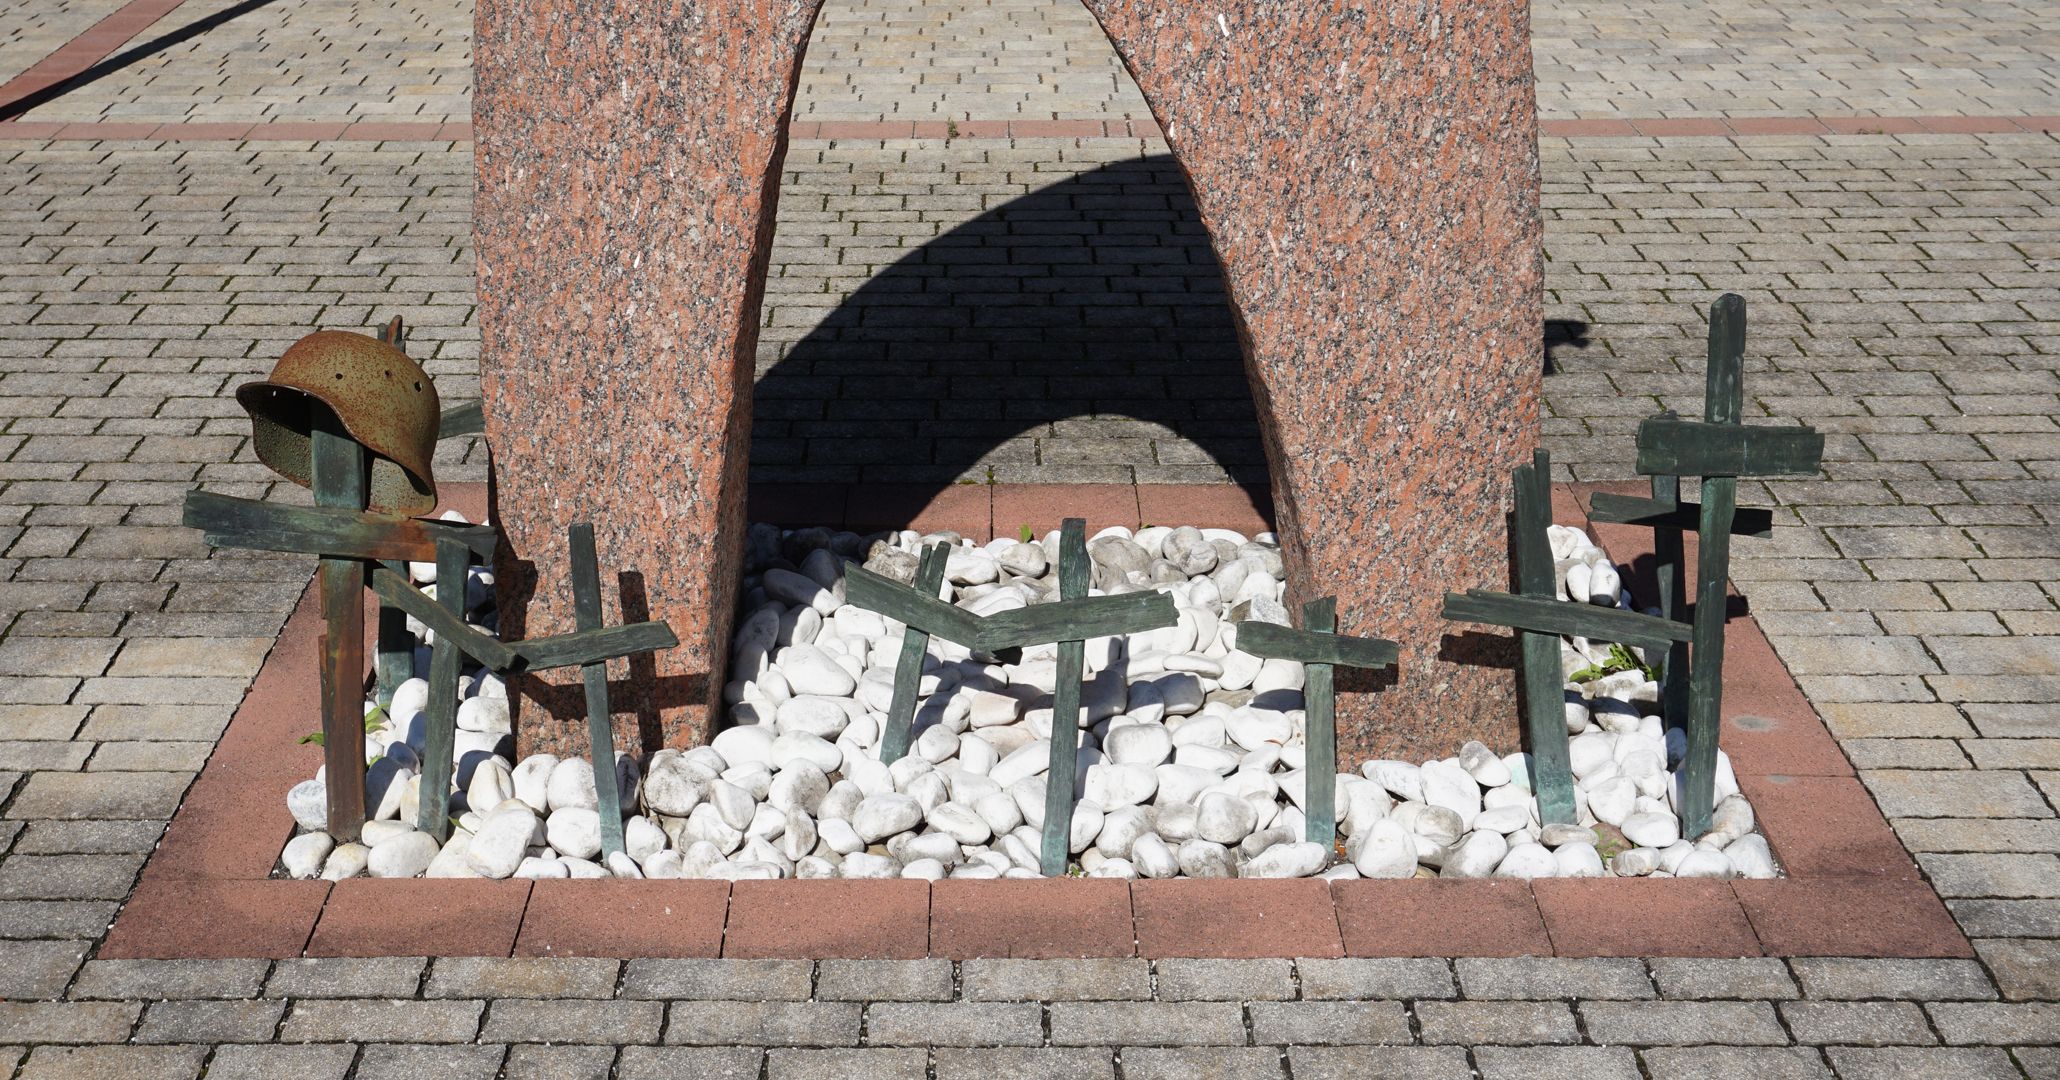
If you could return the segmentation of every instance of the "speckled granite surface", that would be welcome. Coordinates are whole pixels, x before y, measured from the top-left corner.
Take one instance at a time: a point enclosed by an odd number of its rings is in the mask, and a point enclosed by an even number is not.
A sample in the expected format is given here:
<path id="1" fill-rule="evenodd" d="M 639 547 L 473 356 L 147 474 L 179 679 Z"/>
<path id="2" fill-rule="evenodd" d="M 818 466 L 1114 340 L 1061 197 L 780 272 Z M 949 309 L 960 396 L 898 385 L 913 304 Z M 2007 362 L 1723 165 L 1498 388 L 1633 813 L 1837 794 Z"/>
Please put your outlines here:
<path id="1" fill-rule="evenodd" d="M 1291 600 L 1335 591 L 1343 630 L 1394 636 L 1403 646 L 1398 682 L 1378 695 L 1348 694 L 1340 710 L 1340 757 L 1442 755 L 1468 736 L 1513 748 L 1517 732 L 1513 677 L 1505 666 L 1480 666 L 1478 639 L 1438 617 L 1444 590 L 1507 585 L 1505 497 L 1509 469 L 1537 443 L 1541 384 L 1542 268 L 1536 111 L 1528 37 L 1528 5 L 1517 0 L 1435 5 L 1353 5 L 1282 0 L 1228 0 L 1208 5 L 1168 5 L 1137 0 L 1086 0 L 1118 47 L 1188 174 L 1240 316 L 1292 578 Z"/>
<path id="2" fill-rule="evenodd" d="M 1400 676 L 1377 695 L 1345 677 L 1340 756 L 1442 754 L 1468 736 L 1514 747 L 1517 725 L 1505 643 L 1439 618 L 1444 590 L 1507 583 L 1504 502 L 1508 472 L 1537 441 L 1542 311 L 1536 120 L 1525 5 L 1508 0 L 1459 7 L 1358 9 L 1257 0 L 1175 9 L 1127 0 L 1089 0 L 1136 77 L 1188 173 L 1231 289 L 1267 435 L 1277 509 L 1294 579 L 1291 601 L 1336 592 L 1343 629 L 1401 640 Z M 732 599 L 743 502 L 748 376 L 782 126 L 812 3 L 700 5 L 691 16 L 620 2 L 560 11 L 486 0 L 478 7 L 478 220 L 483 370 L 501 513 L 512 542 L 503 631 L 537 635 L 567 626 L 562 530 L 579 519 L 596 523 L 604 568 L 634 575 L 621 595 L 642 596 L 684 641 L 622 687 L 642 744 L 694 742 L 703 732 Z M 531 747 L 584 747 L 577 687 L 532 687 L 522 729 Z"/>
<path id="3" fill-rule="evenodd" d="M 571 625 L 564 528 L 580 520 L 594 523 L 610 622 L 648 597 L 648 616 L 669 621 L 683 642 L 640 672 L 616 663 L 618 745 L 699 742 L 714 697 L 709 672 L 727 638 L 743 512 L 749 409 L 732 407 L 749 392 L 760 293 L 797 58 L 818 6 L 817 0 L 723 0 L 660 6 L 628 0 L 542 4 L 481 0 L 476 9 L 476 233 L 484 394 L 500 518 L 513 551 L 503 556 L 503 632 L 510 636 L 558 632 Z M 524 687 L 520 728 L 528 748 L 584 748 L 583 705 L 575 670 Z"/>

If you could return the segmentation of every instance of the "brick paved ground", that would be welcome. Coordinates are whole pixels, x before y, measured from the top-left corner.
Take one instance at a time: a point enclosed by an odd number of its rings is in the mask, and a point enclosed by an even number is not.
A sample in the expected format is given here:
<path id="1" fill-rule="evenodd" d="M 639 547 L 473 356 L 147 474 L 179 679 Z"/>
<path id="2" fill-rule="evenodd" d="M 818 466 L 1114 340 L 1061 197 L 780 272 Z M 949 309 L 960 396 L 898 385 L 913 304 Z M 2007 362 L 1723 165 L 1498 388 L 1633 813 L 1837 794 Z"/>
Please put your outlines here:
<path id="1" fill-rule="evenodd" d="M 0 84 L 5 82 L 90 27 L 101 18 L 120 7 L 124 0 L 45 0 L 34 4 L 12 4 L 0 10 Z"/>
<path id="2" fill-rule="evenodd" d="M 475 393 L 466 145 L 0 142 L 0 1003 L 0 1076 L 543 1076 L 988 1074 L 1121 1075 L 1730 1077 L 2060 1077 L 2060 580 L 2060 140 L 1965 135 L 1547 141 L 1550 449 L 1580 478 L 1626 476 L 1624 432 L 1654 406 L 1694 407 L 1703 303 L 1726 288 L 1752 299 L 1753 407 L 1831 432 L 1825 478 L 1747 488 L 1746 497 L 1780 508 L 1775 540 L 1741 545 L 1739 578 L 1756 614 L 1981 952 L 1981 962 L 1703 961 L 980 964 L 373 961 L 149 963 L 92 960 L 97 939 L 259 661 L 308 567 L 301 559 L 209 555 L 172 523 L 186 486 L 267 494 L 227 392 L 306 328 L 404 314 L 448 397 Z M 1236 475 L 1254 445 L 1191 215 L 1151 141 L 796 143 L 768 295 L 756 476 L 882 476 L 865 424 L 924 441 L 923 476 L 1151 480 Z M 2053 25 L 2032 4 L 1770 7 L 1539 5 L 1539 71 L 1547 114 L 2059 112 Z M 43 109 L 106 118 L 463 117 L 465 6 L 280 3 L 251 13 Z M 826 118 L 1133 114 L 1126 80 L 1066 2 L 833 4 L 821 23 L 798 114 Z M 0 14 L 0 71 L 48 51 L 27 36 L 75 9 L 17 2 Z M 939 390 L 985 410 L 977 431 L 948 429 L 929 409 Z M 997 248 L 1021 271 L 985 281 L 977 251 Z M 447 474 L 477 480 L 477 448 L 461 448 Z M 1086 386 L 1059 365 L 1110 366 Z M 193 0 L 169 24 L 219 9 Z"/>

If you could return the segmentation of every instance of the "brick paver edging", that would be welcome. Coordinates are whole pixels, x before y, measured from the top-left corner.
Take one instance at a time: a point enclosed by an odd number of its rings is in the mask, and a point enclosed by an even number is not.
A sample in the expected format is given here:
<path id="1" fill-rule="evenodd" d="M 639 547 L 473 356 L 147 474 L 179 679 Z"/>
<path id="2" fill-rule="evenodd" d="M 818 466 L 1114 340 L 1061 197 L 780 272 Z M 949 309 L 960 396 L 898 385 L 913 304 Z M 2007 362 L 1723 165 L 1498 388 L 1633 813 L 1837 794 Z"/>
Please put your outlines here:
<path id="1" fill-rule="evenodd" d="M 185 0 L 132 0 L 0 86 L 0 116 L 6 116 L 26 99 L 83 73 L 180 6 Z"/>
<path id="2" fill-rule="evenodd" d="M 2060 133 L 2060 116 L 1914 116 L 1568 119 L 1541 120 L 1541 134 L 1548 137 L 1728 137 L 1863 135 Z M 0 121 L 0 140 L 125 141 L 473 141 L 473 123 L 465 121 L 443 123 L 394 121 L 339 122 L 305 121 L 233 122 L 26 121 Z M 1132 140 L 1163 137 L 1160 127 L 1153 121 L 1109 120 L 921 121 L 799 121 L 789 125 L 789 137 L 798 140 L 1004 141 L 1033 138 L 1062 138 Z"/>
<path id="3" fill-rule="evenodd" d="M 317 605 L 307 590 L 202 773 L 190 790 L 98 954 L 105 959 L 406 955 L 541 955 L 831 958 L 1480 956 L 1811 956 L 1972 957 L 1972 950 L 1749 615 L 1731 620 L 1725 666 L 1724 745 L 1788 878 L 1770 881 L 1643 880 L 1227 881 L 614 881 L 351 880 L 335 884 L 270 878 L 279 850 L 293 827 L 281 795 L 319 760 L 298 738 L 316 726 Z M 869 507 L 870 527 L 903 523 L 919 528 L 1048 527 L 1070 507 L 1106 523 L 1144 521 L 1146 504 L 1182 509 L 1179 521 L 1253 529 L 1264 523 L 1249 497 L 1226 487 L 1081 487 L 947 488 L 925 503 L 907 491 L 854 491 L 827 506 Z M 811 492 L 795 488 L 757 498 L 753 516 L 799 521 Z M 1645 529 L 1589 525 L 1620 562 L 1637 564 Z M 1586 525 L 1585 492 L 1563 484 L 1555 493 L 1556 520 Z M 479 485 L 448 485 L 450 503 L 480 506 Z"/>

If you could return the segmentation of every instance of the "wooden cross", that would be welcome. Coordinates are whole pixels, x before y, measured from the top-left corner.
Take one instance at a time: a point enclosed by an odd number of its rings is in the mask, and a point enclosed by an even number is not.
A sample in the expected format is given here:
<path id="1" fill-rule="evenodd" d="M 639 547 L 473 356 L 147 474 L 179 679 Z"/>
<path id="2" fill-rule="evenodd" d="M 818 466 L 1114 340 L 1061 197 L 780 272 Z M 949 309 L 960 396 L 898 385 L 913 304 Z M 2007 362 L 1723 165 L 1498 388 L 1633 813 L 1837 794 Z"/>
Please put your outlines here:
<path id="1" fill-rule="evenodd" d="M 931 634 L 978 652 L 995 653 L 1032 644 L 1057 642 L 1058 650 L 1045 815 L 1040 856 L 1041 871 L 1048 877 L 1064 873 L 1070 854 L 1070 827 L 1076 794 L 1079 721 L 1086 639 L 1174 626 L 1178 619 L 1171 595 L 1155 591 L 1096 597 L 1087 596 L 1090 569 L 1083 519 L 1067 518 L 1062 525 L 1058 552 L 1060 601 L 1001 612 L 983 618 L 936 598 L 948 549 L 940 543 L 924 553 L 915 588 L 903 586 L 854 564 L 846 564 L 847 602 L 880 612 L 907 625 L 887 730 L 883 734 L 882 759 L 890 762 L 906 754 L 923 651 Z"/>
<path id="2" fill-rule="evenodd" d="M 1304 700 L 1306 723 L 1305 802 L 1306 814 L 1305 839 L 1333 849 L 1336 838 L 1335 784 L 1337 775 L 1333 667 L 1339 665 L 1371 669 L 1393 666 L 1398 658 L 1397 643 L 1385 639 L 1336 636 L 1336 597 L 1325 597 L 1303 604 L 1303 631 L 1253 620 L 1237 624 L 1237 649 L 1255 656 L 1299 661 L 1305 664 Z"/>
<path id="3" fill-rule="evenodd" d="M 1662 615 L 1677 620 L 1685 614 L 1684 531 L 1694 527 L 1698 536 L 1697 583 L 1691 646 L 1670 648 L 1662 675 L 1662 705 L 1669 724 L 1685 724 L 1689 748 L 1681 770 L 1683 835 L 1700 837 L 1710 826 L 1720 723 L 1729 548 L 1731 535 L 1770 536 L 1772 516 L 1765 510 L 1738 510 L 1735 501 L 1738 476 L 1816 475 L 1821 467 L 1823 436 L 1808 425 L 1774 427 L 1742 425 L 1745 301 L 1736 294 L 1724 294 L 1710 309 L 1704 417 L 1699 423 L 1667 413 L 1643 421 L 1637 434 L 1637 470 L 1652 477 L 1653 496 L 1640 523 L 1654 527 Z M 1679 502 L 1680 476 L 1701 476 L 1701 505 Z M 1625 500 L 1606 503 L 1602 521 L 1636 508 Z"/>
<path id="4" fill-rule="evenodd" d="M 1560 635 L 1572 634 L 1662 650 L 1689 637 L 1689 627 L 1668 619 L 1582 603 L 1563 602 L 1556 598 L 1554 562 L 1547 532 L 1550 522 L 1550 457 L 1543 449 L 1535 452 L 1533 462 L 1514 470 L 1515 509 L 1512 535 L 1519 593 L 1512 595 L 1476 589 L 1465 594 L 1447 593 L 1442 614 L 1448 619 L 1505 626 L 1521 631 L 1520 665 L 1535 790 L 1541 823 L 1575 824 L 1576 814 L 1565 717 Z"/>

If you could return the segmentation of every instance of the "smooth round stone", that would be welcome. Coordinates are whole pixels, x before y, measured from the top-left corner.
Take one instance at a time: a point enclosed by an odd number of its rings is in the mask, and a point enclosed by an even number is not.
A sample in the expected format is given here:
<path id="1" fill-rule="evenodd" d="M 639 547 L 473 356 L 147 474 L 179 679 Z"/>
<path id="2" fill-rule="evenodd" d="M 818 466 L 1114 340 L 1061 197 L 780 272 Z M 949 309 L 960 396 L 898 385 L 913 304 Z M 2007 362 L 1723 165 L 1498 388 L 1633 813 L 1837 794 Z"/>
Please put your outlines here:
<path id="1" fill-rule="evenodd" d="M 830 790 L 830 785 L 824 770 L 808 759 L 800 759 L 786 766 L 774 778 L 769 789 L 767 799 L 772 806 L 789 813 L 800 812 L 814 816 L 819 812 Z"/>
<path id="2" fill-rule="evenodd" d="M 850 724 L 850 714 L 837 698 L 810 694 L 792 697 L 778 705 L 775 711 L 775 724 L 780 732 L 790 734 L 806 734 L 827 740 L 836 739 Z M 762 755 L 750 754 L 742 761 L 772 764 L 774 751 L 769 742 Z M 748 728 L 733 728 L 732 730 L 752 730 Z"/>
<path id="3" fill-rule="evenodd" d="M 511 877 L 524 856 L 540 823 L 530 810 L 510 808 L 489 814 L 469 844 L 468 859 L 473 869 L 483 877 L 501 879 Z"/>
<path id="4" fill-rule="evenodd" d="M 465 789 L 466 806 L 471 807 L 493 808 L 512 798 L 517 797 L 512 771 L 498 760 L 490 759 L 475 766 L 470 780 Z"/>
<path id="5" fill-rule="evenodd" d="M 1441 876 L 1455 878 L 1475 878 L 1486 877 L 1495 872 L 1510 850 L 1510 846 L 1502 834 L 1490 831 L 1476 831 L 1470 833 L 1446 854 Z"/>
<path id="6" fill-rule="evenodd" d="M 1391 760 L 1374 760 L 1362 765 L 1360 771 L 1364 777 L 1379 784 L 1399 801 L 1410 802 L 1424 802 L 1424 792 L 1420 768 L 1415 764 Z"/>
<path id="7" fill-rule="evenodd" d="M 1249 802 L 1239 797 L 1218 792 L 1212 792 L 1202 796 L 1197 806 L 1197 834 L 1201 839 L 1218 844 L 1232 844 L 1243 840 L 1257 825 L 1257 813 Z"/>
<path id="8" fill-rule="evenodd" d="M 584 758 L 568 758 L 559 761 L 551 771 L 547 789 L 547 798 L 550 809 L 555 810 L 567 807 L 597 808 L 598 804 L 592 765 Z"/>
<path id="9" fill-rule="evenodd" d="M 849 879 L 890 879 L 900 877 L 901 865 L 890 857 L 860 852 L 845 855 L 839 869 L 841 877 Z"/>
<path id="10" fill-rule="evenodd" d="M 1441 760 L 1425 763 L 1419 770 L 1423 785 L 1424 801 L 1431 806 L 1447 809 L 1458 815 L 1463 829 L 1471 829 L 1482 807 L 1480 787 L 1473 777 L 1456 763 Z"/>
<path id="11" fill-rule="evenodd" d="M 1588 808 L 1597 820 L 1615 826 L 1622 827 L 1634 813 L 1637 797 L 1636 786 L 1627 778 L 1615 777 L 1585 791 Z"/>
<path id="12" fill-rule="evenodd" d="M 641 795 L 644 805 L 650 812 L 675 817 L 684 817 L 701 801 L 706 781 L 695 777 L 684 759 L 677 754 L 654 757 L 650 770 L 643 779 Z M 519 787 L 517 797 L 521 798 Z"/>
<path id="13" fill-rule="evenodd" d="M 310 832 L 295 837 L 286 844 L 281 856 L 281 861 L 288 873 L 296 879 L 313 879 L 320 874 L 324 864 L 335 845 L 332 838 L 325 832 Z"/>
<path id="14" fill-rule="evenodd" d="M 1569 759 L 1571 770 L 1577 778 L 1586 780 L 1605 766 L 1614 763 L 1614 736 L 1601 732 L 1593 732 L 1576 736 L 1569 741 Z"/>
<path id="15" fill-rule="evenodd" d="M 1305 687 L 1305 666 L 1298 661 L 1270 658 L 1263 662 L 1261 669 L 1254 679 L 1251 688 L 1256 694 L 1265 694 L 1272 691 L 1300 691 Z"/>
<path id="16" fill-rule="evenodd" d="M 1195 837 L 1182 843 L 1177 852 L 1178 865 L 1186 876 L 1193 878 L 1230 878 L 1236 876 L 1236 864 L 1228 850 L 1221 844 Z"/>
<path id="17" fill-rule="evenodd" d="M 608 854 L 603 864 L 610 876 L 618 879 L 637 880 L 643 877 L 640 867 L 623 852 L 613 852 Z"/>
<path id="18" fill-rule="evenodd" d="M 804 575 L 776 567 L 766 570 L 761 581 L 767 595 L 786 604 L 813 607 L 819 614 L 829 614 L 836 610 L 838 602 L 832 590 Z"/>
<path id="19" fill-rule="evenodd" d="M 1623 821 L 1621 827 L 1624 834 L 1632 843 L 1646 847 L 1664 848 L 1681 839 L 1679 820 L 1670 814 L 1646 812 L 1634 814 Z"/>
<path id="20" fill-rule="evenodd" d="M 977 797 L 972 806 L 994 834 L 999 835 L 1004 834 L 1020 825 L 1024 819 L 1015 799 L 1006 792 L 994 792 Z"/>
<path id="21" fill-rule="evenodd" d="M 1568 842 L 1552 850 L 1552 856 L 1558 868 L 1554 876 L 1568 878 L 1605 876 L 1606 872 L 1599 853 L 1592 843 Z"/>
<path id="22" fill-rule="evenodd" d="M 1483 810 L 1475 819 L 1473 824 L 1476 829 L 1493 831 L 1507 835 L 1524 829 L 1530 822 L 1530 815 L 1527 807 L 1512 805 Z"/>
<path id="23" fill-rule="evenodd" d="M 883 793 L 866 797 L 852 815 L 851 826 L 860 838 L 870 843 L 913 828 L 922 822 L 924 816 L 921 804 L 915 798 L 896 793 Z"/>
<path id="24" fill-rule="evenodd" d="M 334 882 L 355 877 L 366 870 L 370 849 L 359 843 L 337 844 L 324 862 L 321 875 L 321 879 Z"/>
<path id="25" fill-rule="evenodd" d="M 410 878 L 420 876 L 427 868 L 440 850 L 435 838 L 426 833 L 412 830 L 390 837 L 371 847 L 367 858 L 366 869 L 371 876 L 382 878 Z"/>
<path id="26" fill-rule="evenodd" d="M 1048 739 L 1037 739 L 1004 756 L 987 774 L 997 784 L 1005 788 L 1020 780 L 1046 772 L 1049 765 L 1050 748 Z"/>
<path id="27" fill-rule="evenodd" d="M 601 850 L 600 817 L 596 810 L 577 807 L 566 807 L 552 811 L 546 822 L 546 838 L 550 846 L 561 854 L 577 858 L 593 859 Z"/>
<path id="28" fill-rule="evenodd" d="M 787 648 L 778 655 L 777 666 L 796 695 L 814 695 L 834 698 L 850 696 L 857 688 L 857 680 L 823 649 L 813 644 L 797 644 Z"/>
<path id="29" fill-rule="evenodd" d="M 1288 878 L 1311 877 L 1325 869 L 1329 861 L 1329 853 L 1322 844 L 1311 842 L 1277 843 L 1247 861 L 1241 871 L 1240 876 L 1250 878 Z"/>
<path id="30" fill-rule="evenodd" d="M 1173 850 L 1158 835 L 1147 833 L 1138 837 L 1131 846 L 1129 860 L 1142 878 L 1163 879 L 1175 877 L 1180 871 L 1180 864 Z"/>
<path id="31" fill-rule="evenodd" d="M 463 828 L 454 829 L 424 873 L 423 877 L 436 879 L 477 878 L 481 876 L 472 866 L 469 859 L 469 849 L 473 834 Z"/>
<path id="32" fill-rule="evenodd" d="M 456 726 L 462 730 L 500 734 L 512 733 L 512 726 L 509 702 L 504 698 L 481 696 L 475 696 L 460 703 L 456 712 Z"/>
<path id="33" fill-rule="evenodd" d="M 524 759 L 512 771 L 512 780 L 515 796 L 540 815 L 549 809 L 548 789 L 549 779 L 559 761 L 556 756 L 548 754 L 536 754 Z"/>
<path id="34" fill-rule="evenodd" d="M 1461 746 L 1458 756 L 1459 764 L 1481 787 L 1492 788 L 1504 786 L 1511 782 L 1511 773 L 1500 757 L 1496 755 L 1483 744 L 1477 741 L 1469 741 Z"/>
<path id="35" fill-rule="evenodd" d="M 626 819 L 624 830 L 624 849 L 641 863 L 651 855 L 667 846 L 668 839 L 663 830 L 648 818 L 638 815 Z"/>
<path id="36" fill-rule="evenodd" d="M 1157 788 L 1157 779 L 1153 770 L 1142 765 L 1124 765 L 1105 762 L 1091 766 L 1087 769 L 1082 791 L 1083 798 L 1091 799 L 1107 807 L 1131 806 L 1145 803 L 1152 798 Z"/>
<path id="37" fill-rule="evenodd" d="M 1739 876 L 1751 879 L 1771 879 L 1778 875 L 1766 838 L 1757 834 L 1749 834 L 1734 841 L 1723 849 L 1723 853 Z"/>
<path id="38" fill-rule="evenodd" d="M 1414 876 L 1418 863 L 1414 836 L 1393 818 L 1382 818 L 1373 822 L 1352 853 L 1352 863 L 1363 877 L 1375 879 L 1400 879 Z"/>
<path id="39" fill-rule="evenodd" d="M 1225 722 L 1226 733 L 1231 742 L 1248 751 L 1270 746 L 1276 747 L 1287 742 L 1293 735 L 1293 722 L 1283 713 L 1273 711 L 1242 708 L 1233 712 Z"/>
<path id="40" fill-rule="evenodd" d="M 512 876 L 517 879 L 565 879 L 571 876 L 569 866 L 555 858 L 525 857 Z"/>
<path id="41" fill-rule="evenodd" d="M 1494 876 L 1500 878 L 1512 878 L 1525 880 L 1555 876 L 1559 867 L 1554 854 L 1541 845 L 1534 843 L 1521 843 L 1511 847 L 1495 869 Z"/>
<path id="42" fill-rule="evenodd" d="M 931 827 L 949 836 L 958 843 L 970 846 L 984 844 L 990 840 L 993 834 L 992 828 L 982 816 L 972 808 L 958 803 L 946 802 L 932 809 L 925 817 Z"/>
<path id="43" fill-rule="evenodd" d="M 299 783 L 289 790 L 286 801 L 290 814 L 301 828 L 313 831 L 327 830 L 327 803 L 325 782 L 320 779 L 310 779 Z"/>
<path id="44" fill-rule="evenodd" d="M 1660 867 L 1661 853 L 1657 848 L 1640 847 L 1618 852 L 1610 861 L 1610 869 L 1616 876 L 1637 877 L 1648 875 Z"/>
<path id="45" fill-rule="evenodd" d="M 811 734 L 793 733 L 777 736 L 772 749 L 772 768 L 782 773 L 804 763 L 825 774 L 842 766 L 843 754 L 835 744 Z"/>
<path id="46" fill-rule="evenodd" d="M 1103 752 L 1108 759 L 1116 764 L 1141 766 L 1151 768 L 1162 764 L 1172 755 L 1175 738 L 1160 724 L 1132 724 L 1111 729 L 1103 741 Z"/>
<path id="47" fill-rule="evenodd" d="M 717 733 L 709 744 L 728 765 L 751 763 L 770 765 L 772 761 L 772 745 L 776 735 L 770 728 L 762 725 L 732 726 Z"/>
<path id="48" fill-rule="evenodd" d="M 1693 878 L 1729 879 L 1737 873 L 1730 860 L 1722 851 L 1693 850 L 1680 860 L 1672 871 L 1677 878 Z"/>
<path id="49" fill-rule="evenodd" d="M 376 847 L 385 840 L 417 830 L 413 821 L 367 821 L 361 829 L 360 841 L 370 847 Z"/>
<path id="50" fill-rule="evenodd" d="M 1584 826 L 1561 823 L 1555 823 L 1542 826 L 1539 841 L 1548 848 L 1556 848 L 1563 845 L 1583 843 L 1592 846 L 1598 843 L 1599 838 L 1594 830 Z"/>

